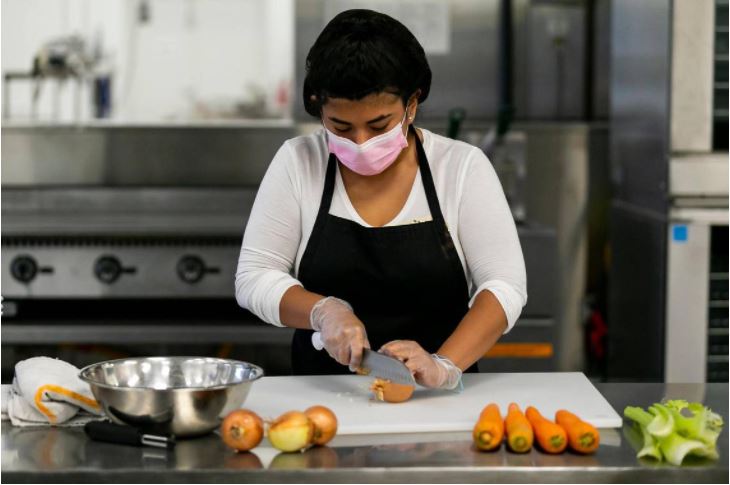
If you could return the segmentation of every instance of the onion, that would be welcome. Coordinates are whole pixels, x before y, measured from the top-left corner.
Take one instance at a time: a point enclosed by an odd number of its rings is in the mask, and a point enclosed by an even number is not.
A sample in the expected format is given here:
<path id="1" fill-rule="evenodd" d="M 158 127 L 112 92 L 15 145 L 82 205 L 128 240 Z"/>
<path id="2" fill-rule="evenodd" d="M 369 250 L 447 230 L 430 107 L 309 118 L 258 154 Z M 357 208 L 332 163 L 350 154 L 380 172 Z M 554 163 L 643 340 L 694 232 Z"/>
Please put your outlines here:
<path id="1" fill-rule="evenodd" d="M 333 439 L 337 431 L 338 423 L 336 416 L 330 409 L 324 406 L 318 405 L 309 408 L 305 411 L 305 415 L 311 420 L 314 425 L 314 433 L 312 441 L 314 445 L 324 445 Z"/>
<path id="2" fill-rule="evenodd" d="M 314 425 L 310 419 L 303 413 L 299 411 L 291 411 L 284 414 L 279 417 L 269 425 L 268 434 L 268 438 L 272 445 L 281 451 L 289 452 L 300 451 L 305 449 L 311 446 L 314 433 Z"/>
<path id="3" fill-rule="evenodd" d="M 223 442 L 229 447 L 239 451 L 247 451 L 257 446 L 261 441 L 263 437 L 264 426 L 261 418 L 253 412 L 245 409 L 239 409 L 233 411 L 226 416 L 221 425 L 220 432 Z"/>
<path id="4" fill-rule="evenodd" d="M 415 389 L 414 385 L 396 383 L 383 379 L 375 379 L 370 388 L 377 400 L 392 403 L 397 403 L 407 401 L 412 395 Z"/>

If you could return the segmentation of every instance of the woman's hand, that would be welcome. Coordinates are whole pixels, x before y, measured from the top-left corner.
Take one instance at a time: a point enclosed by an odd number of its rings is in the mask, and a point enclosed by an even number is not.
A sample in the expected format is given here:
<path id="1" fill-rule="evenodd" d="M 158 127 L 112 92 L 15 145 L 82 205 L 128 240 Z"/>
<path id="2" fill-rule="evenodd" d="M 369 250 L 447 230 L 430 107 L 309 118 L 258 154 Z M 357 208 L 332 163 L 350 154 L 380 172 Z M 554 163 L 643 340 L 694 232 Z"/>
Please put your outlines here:
<path id="1" fill-rule="evenodd" d="M 310 321 L 312 329 L 321 333 L 321 338 L 325 348 L 329 355 L 341 364 L 349 366 L 350 370 L 354 372 L 360 365 L 364 348 L 370 348 L 364 325 L 354 314 L 350 305 L 343 300 L 333 297 L 320 299 L 313 307 L 310 314 Z"/>
<path id="2" fill-rule="evenodd" d="M 462 371 L 447 358 L 430 354 L 421 347 L 417 342 L 408 340 L 396 340 L 384 345 L 380 350 L 384 354 L 401 360 L 413 374 L 416 382 L 425 387 L 440 389 L 454 389 L 460 383 Z"/>

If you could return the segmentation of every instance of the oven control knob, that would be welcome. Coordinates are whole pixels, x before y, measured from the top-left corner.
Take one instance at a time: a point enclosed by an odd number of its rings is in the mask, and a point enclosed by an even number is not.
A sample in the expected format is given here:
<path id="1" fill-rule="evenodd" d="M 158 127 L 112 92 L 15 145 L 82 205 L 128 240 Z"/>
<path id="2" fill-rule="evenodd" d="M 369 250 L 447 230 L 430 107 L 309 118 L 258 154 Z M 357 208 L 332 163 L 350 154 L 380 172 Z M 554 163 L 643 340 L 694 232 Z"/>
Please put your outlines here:
<path id="1" fill-rule="evenodd" d="M 123 271 L 122 265 L 118 258 L 111 256 L 103 256 L 96 260 L 94 267 L 94 273 L 99 280 L 104 283 L 109 284 L 113 283 L 119 278 Z"/>
<path id="2" fill-rule="evenodd" d="M 206 272 L 206 266 L 202 259 L 196 256 L 184 256 L 179 261 L 177 265 L 177 273 L 180 279 L 190 284 L 195 283 L 201 280 Z"/>
<path id="3" fill-rule="evenodd" d="M 181 279 L 187 283 L 196 283 L 203 279 L 203 275 L 205 275 L 205 264 L 202 259 L 196 256 L 183 256 L 177 263 L 177 274 Z"/>
<path id="4" fill-rule="evenodd" d="M 17 280 L 23 283 L 30 283 L 36 276 L 38 272 L 38 266 L 34 258 L 27 256 L 18 256 L 11 261 L 11 275 Z"/>

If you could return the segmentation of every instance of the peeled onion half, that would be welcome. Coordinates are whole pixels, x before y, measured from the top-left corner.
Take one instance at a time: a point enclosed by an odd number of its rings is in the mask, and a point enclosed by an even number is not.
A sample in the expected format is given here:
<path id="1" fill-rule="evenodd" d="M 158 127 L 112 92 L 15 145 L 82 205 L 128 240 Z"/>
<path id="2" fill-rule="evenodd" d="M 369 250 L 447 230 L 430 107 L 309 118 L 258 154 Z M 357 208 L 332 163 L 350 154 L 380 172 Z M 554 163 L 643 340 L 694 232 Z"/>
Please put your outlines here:
<path id="1" fill-rule="evenodd" d="M 312 444 L 312 440 L 314 433 L 314 425 L 310 419 L 303 413 L 298 411 L 290 411 L 280 416 L 269 425 L 268 432 L 268 438 L 273 447 L 285 452 L 291 452 L 304 450 Z"/>

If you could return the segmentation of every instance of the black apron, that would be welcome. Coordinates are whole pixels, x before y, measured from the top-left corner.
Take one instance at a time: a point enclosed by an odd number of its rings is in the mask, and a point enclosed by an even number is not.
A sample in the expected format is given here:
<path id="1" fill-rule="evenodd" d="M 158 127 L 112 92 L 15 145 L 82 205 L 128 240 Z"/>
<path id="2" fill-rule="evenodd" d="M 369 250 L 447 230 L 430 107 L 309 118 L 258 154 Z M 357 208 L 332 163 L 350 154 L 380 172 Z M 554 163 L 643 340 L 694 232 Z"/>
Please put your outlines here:
<path id="1" fill-rule="evenodd" d="M 343 299 L 351 304 L 357 317 L 364 323 L 371 347 L 374 351 L 392 340 L 414 340 L 430 353 L 435 353 L 456 328 L 468 310 L 468 288 L 463 269 L 441 211 L 428 161 L 419 138 L 411 126 L 416 143 L 420 171 L 432 219 L 426 222 L 386 227 L 365 227 L 353 221 L 330 215 L 329 211 L 334 191 L 337 159 L 332 153 L 329 157 L 321 204 L 309 241 L 300 263 L 298 279 L 308 291 Z M 325 350 L 317 351 L 311 343 L 312 330 L 296 329 L 292 345 L 292 366 L 294 374 L 307 375 L 350 374 L 349 368 L 332 359 Z M 477 372 L 476 363 L 466 372 Z"/>

